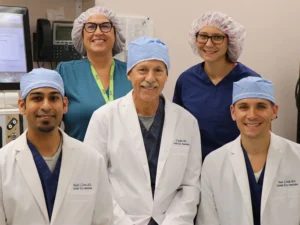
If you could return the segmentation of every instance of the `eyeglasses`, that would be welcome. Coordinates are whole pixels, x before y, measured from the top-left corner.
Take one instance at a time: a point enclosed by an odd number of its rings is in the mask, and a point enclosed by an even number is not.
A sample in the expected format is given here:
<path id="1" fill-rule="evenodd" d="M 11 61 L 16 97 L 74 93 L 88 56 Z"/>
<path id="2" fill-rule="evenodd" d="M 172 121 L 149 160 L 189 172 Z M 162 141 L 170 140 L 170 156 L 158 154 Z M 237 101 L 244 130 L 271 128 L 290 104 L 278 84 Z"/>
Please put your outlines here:
<path id="1" fill-rule="evenodd" d="M 99 24 L 91 22 L 86 22 L 88 23 L 84 23 L 84 28 L 88 33 L 92 33 L 96 31 L 98 26 L 99 26 L 100 30 L 104 33 L 106 33 L 110 32 L 113 26 L 114 25 L 110 22 L 104 22 Z"/>
<path id="2" fill-rule="evenodd" d="M 215 35 L 211 36 L 197 33 L 196 35 L 196 39 L 198 43 L 202 44 L 206 44 L 209 39 L 211 39 L 212 43 L 218 45 L 222 44 L 224 40 L 227 37 L 225 36 L 219 35 Z"/>

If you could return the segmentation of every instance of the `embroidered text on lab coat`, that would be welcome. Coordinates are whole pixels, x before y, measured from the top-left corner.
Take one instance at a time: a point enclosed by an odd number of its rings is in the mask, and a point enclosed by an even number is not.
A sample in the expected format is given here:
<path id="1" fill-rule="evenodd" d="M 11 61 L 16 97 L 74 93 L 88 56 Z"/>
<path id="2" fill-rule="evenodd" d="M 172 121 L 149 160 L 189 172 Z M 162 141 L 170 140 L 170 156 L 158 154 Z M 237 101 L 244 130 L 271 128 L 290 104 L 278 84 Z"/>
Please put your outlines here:
<path id="1" fill-rule="evenodd" d="M 93 190 L 92 184 L 90 183 L 74 183 L 73 186 L 73 190 Z"/>
<path id="2" fill-rule="evenodd" d="M 295 186 L 299 186 L 298 182 L 295 180 L 281 180 L 283 181 L 278 181 L 277 186 L 278 187 L 282 187 Z"/>
<path id="3" fill-rule="evenodd" d="M 174 145 L 179 146 L 189 146 L 190 144 L 186 141 L 188 140 L 185 140 L 175 139 L 173 143 Z"/>

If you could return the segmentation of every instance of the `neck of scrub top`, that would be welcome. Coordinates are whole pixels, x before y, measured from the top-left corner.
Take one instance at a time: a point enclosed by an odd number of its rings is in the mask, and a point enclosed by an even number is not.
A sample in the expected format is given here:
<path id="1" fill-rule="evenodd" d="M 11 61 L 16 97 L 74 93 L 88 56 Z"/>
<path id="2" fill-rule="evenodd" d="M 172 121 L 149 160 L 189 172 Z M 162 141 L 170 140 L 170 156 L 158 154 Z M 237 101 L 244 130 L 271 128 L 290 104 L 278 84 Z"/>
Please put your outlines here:
<path id="1" fill-rule="evenodd" d="M 271 133 L 269 132 L 268 134 L 257 137 L 248 137 L 245 135 L 241 134 L 241 141 L 243 146 L 245 150 L 248 154 L 254 154 L 252 155 L 259 154 L 266 154 L 268 151 L 271 139 Z"/>
<path id="2" fill-rule="evenodd" d="M 135 106 L 137 113 L 138 114 L 142 116 L 153 116 L 155 115 L 158 108 L 159 102 L 159 97 L 153 100 L 148 102 L 149 101 L 143 101 L 138 95 L 137 96 L 133 90 L 133 95 L 132 95 Z"/>
<path id="3" fill-rule="evenodd" d="M 106 54 L 92 53 L 88 53 L 87 56 L 88 59 L 93 66 L 96 70 L 99 69 L 109 68 L 111 67 L 113 58 L 112 53 L 110 54 Z"/>
<path id="4" fill-rule="evenodd" d="M 29 126 L 27 134 L 27 137 L 31 143 L 35 146 L 42 156 L 46 157 L 50 157 L 54 156 L 57 150 L 60 143 L 62 137 L 58 128 L 57 126 L 53 131 L 49 132 L 41 132 L 35 129 L 31 129 Z"/>
<path id="5" fill-rule="evenodd" d="M 211 79 L 221 79 L 228 75 L 233 68 L 235 67 L 236 63 L 233 63 L 229 61 L 225 58 L 223 58 L 217 61 L 213 62 L 211 62 L 205 61 L 204 65 L 204 69 L 206 73 L 209 77 Z"/>

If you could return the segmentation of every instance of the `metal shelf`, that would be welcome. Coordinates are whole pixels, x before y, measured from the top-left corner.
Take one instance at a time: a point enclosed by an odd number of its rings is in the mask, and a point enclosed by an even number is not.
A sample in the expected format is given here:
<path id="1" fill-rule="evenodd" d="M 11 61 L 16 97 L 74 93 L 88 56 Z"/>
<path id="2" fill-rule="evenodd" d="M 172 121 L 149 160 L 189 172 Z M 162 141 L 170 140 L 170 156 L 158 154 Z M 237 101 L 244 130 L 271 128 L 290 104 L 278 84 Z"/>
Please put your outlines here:
<path id="1" fill-rule="evenodd" d="M 0 110 L 0 115 L 17 114 L 19 114 L 20 113 L 18 108 L 3 108 L 1 109 Z"/>

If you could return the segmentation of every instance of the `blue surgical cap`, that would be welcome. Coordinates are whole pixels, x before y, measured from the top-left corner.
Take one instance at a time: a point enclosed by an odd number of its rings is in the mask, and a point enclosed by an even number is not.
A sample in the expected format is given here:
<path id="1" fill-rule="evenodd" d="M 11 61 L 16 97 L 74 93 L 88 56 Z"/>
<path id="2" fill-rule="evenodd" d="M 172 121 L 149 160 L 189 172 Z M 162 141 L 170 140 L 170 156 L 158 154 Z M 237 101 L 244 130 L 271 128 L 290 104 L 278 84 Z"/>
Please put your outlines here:
<path id="1" fill-rule="evenodd" d="M 233 97 L 232 104 L 233 104 L 242 99 L 251 98 L 260 98 L 268 100 L 275 104 L 274 89 L 272 82 L 266 79 L 265 79 L 258 77 L 252 77 L 250 76 L 233 83 Z"/>
<path id="2" fill-rule="evenodd" d="M 136 65 L 141 62 L 151 60 L 158 60 L 164 62 L 167 68 L 168 71 L 170 67 L 170 61 L 169 57 L 168 48 L 165 43 L 160 40 L 161 39 L 146 37 L 141 37 L 129 43 L 128 49 L 127 68 L 127 73 Z"/>
<path id="3" fill-rule="evenodd" d="M 54 70 L 52 70 L 41 68 L 37 68 L 39 69 L 34 69 L 30 72 L 21 76 L 20 81 L 20 85 L 21 99 L 25 99 L 28 94 L 31 90 L 43 87 L 49 87 L 53 88 L 57 90 L 61 93 L 62 96 L 64 96 L 64 84 L 62 79 L 59 73 Z"/>

